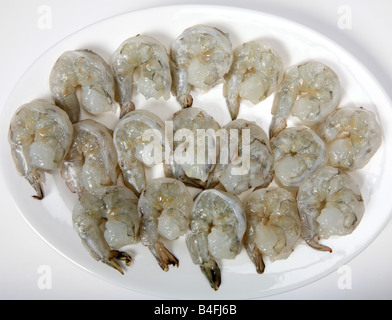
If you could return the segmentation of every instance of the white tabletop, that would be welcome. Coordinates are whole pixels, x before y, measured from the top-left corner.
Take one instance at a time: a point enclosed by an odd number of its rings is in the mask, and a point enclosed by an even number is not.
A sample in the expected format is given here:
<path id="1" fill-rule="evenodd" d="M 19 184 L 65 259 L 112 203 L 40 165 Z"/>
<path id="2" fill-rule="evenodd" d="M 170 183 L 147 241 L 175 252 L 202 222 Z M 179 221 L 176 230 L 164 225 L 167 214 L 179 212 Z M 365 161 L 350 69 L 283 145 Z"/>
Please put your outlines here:
<path id="1" fill-rule="evenodd" d="M 215 0 L 190 2 L 185 0 L 170 1 L 147 0 L 140 2 L 124 0 L 109 1 L 105 0 L 46 0 L 15 0 L 0 2 L 0 37 L 2 41 L 0 67 L 0 108 L 3 108 L 9 94 L 26 69 L 47 49 L 65 37 L 97 21 L 122 13 L 157 6 L 187 4 L 207 4 L 236 6 L 266 12 L 299 22 L 324 34 L 354 54 L 374 75 L 385 88 L 390 88 L 392 84 L 392 46 L 389 33 L 392 28 L 392 20 L 389 16 L 392 11 L 392 2 L 387 0 L 379 0 L 376 5 L 373 1 L 359 0 L 332 0 L 328 1 L 284 0 Z M 159 299 L 158 297 L 150 296 L 124 289 L 98 278 L 70 262 L 48 245 L 31 229 L 8 196 L 4 197 L 6 185 L 0 181 L 1 212 L 0 235 L 1 242 L 0 249 L 0 299 Z M 342 269 L 306 286 L 283 294 L 273 296 L 266 299 L 392 299 L 392 251 L 390 247 L 392 240 L 392 222 L 390 222 L 376 239 L 362 252 Z M 42 269 L 47 267 L 51 270 L 51 287 L 45 290 L 39 281 Z M 348 271 L 350 275 L 350 286 L 346 286 L 343 277 Z M 51 19 L 44 15 L 49 10 Z"/>

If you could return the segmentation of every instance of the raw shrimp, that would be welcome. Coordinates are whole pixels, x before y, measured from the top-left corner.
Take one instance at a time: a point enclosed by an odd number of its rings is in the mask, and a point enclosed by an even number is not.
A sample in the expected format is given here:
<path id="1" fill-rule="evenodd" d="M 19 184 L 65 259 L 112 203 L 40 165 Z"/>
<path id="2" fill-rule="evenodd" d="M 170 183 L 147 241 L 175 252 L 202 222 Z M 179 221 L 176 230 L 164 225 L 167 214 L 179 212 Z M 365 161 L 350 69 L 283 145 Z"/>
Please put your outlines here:
<path id="1" fill-rule="evenodd" d="M 118 157 L 118 162 L 124 178 L 124 183 L 138 195 L 142 192 L 146 185 L 145 167 L 150 167 L 162 162 L 162 155 L 164 151 L 164 123 L 158 116 L 151 112 L 146 110 L 135 110 L 130 112 L 118 122 L 114 130 L 113 139 Z M 163 151 L 159 154 L 153 154 L 153 152 L 159 150 Z M 154 141 L 150 143 L 150 133 Z M 153 144 L 154 148 L 148 148 L 149 144 Z"/>
<path id="2" fill-rule="evenodd" d="M 80 105 L 87 111 L 92 114 L 100 114 L 107 111 L 112 111 L 115 106 L 115 80 L 110 66 L 104 61 L 102 57 L 90 50 L 76 50 L 74 51 L 68 51 L 62 54 L 53 66 L 50 76 L 50 89 L 57 105 L 66 111 L 73 123 L 78 122 L 80 115 Z M 78 87 L 81 87 L 81 98 L 79 102 L 76 92 Z"/>
<path id="3" fill-rule="evenodd" d="M 282 79 L 283 75 L 283 65 L 281 57 L 267 44 L 260 40 L 245 43 L 234 50 L 234 58 L 233 63 L 229 72 L 225 77 L 225 81 L 223 89 L 229 111 L 232 119 L 236 119 L 239 111 L 241 99 L 245 99 L 250 101 L 254 104 L 261 102 L 273 93 Z"/>
<path id="4" fill-rule="evenodd" d="M 121 186 L 110 186 L 95 189 L 94 192 L 83 192 L 79 194 L 79 199 L 74 208 L 72 218 L 74 227 L 77 231 L 85 246 L 93 258 L 106 264 L 117 270 L 123 274 L 123 270 L 116 260 L 124 260 L 128 267 L 133 259 L 125 252 L 118 250 L 125 246 L 139 242 L 139 236 L 140 218 L 137 207 L 138 203 L 138 199 L 132 191 L 125 187 Z"/>
<path id="5" fill-rule="evenodd" d="M 111 133 L 106 126 L 91 119 L 85 119 L 74 124 L 74 133 L 71 147 L 68 153 L 63 160 L 61 164 L 61 176 L 72 193 L 79 193 L 83 191 L 94 191 L 97 187 L 115 185 L 117 181 L 117 162 L 116 151 L 113 144 L 113 139 Z"/>
<path id="6" fill-rule="evenodd" d="M 180 105 L 184 108 L 192 106 L 193 99 L 190 93 L 193 87 L 206 91 L 223 81 L 223 77 L 229 70 L 233 60 L 232 46 L 228 35 L 216 28 L 204 25 L 196 25 L 185 30 L 176 40 L 172 45 L 171 52 L 171 58 L 173 62 L 172 68 L 173 86 L 174 92 Z"/>
<path id="7" fill-rule="evenodd" d="M 192 259 L 195 264 L 200 266 L 201 270 L 208 280 L 211 286 L 214 290 L 218 290 L 221 283 L 221 274 L 220 269 L 215 259 L 234 259 L 241 250 L 241 244 L 243 236 L 246 230 L 246 219 L 240 199 L 236 196 L 220 190 L 210 189 L 201 192 L 196 199 L 193 206 L 190 228 L 186 235 L 186 243 Z"/>
<path id="8" fill-rule="evenodd" d="M 271 147 L 273 152 L 275 165 L 274 163 L 275 177 L 277 178 L 278 182 L 287 187 L 293 187 L 297 186 L 320 167 L 326 164 L 327 158 L 325 145 L 321 138 L 312 130 L 306 127 L 291 127 L 283 130 L 271 139 Z"/>
<path id="9" fill-rule="evenodd" d="M 113 72 L 115 76 L 120 104 L 121 104 L 121 117 L 125 115 L 126 113 L 135 109 L 134 103 L 132 101 L 132 94 L 134 85 L 137 84 L 137 90 L 147 99 L 151 98 L 158 99 L 162 97 L 169 100 L 172 81 L 170 67 L 169 57 L 166 49 L 163 44 L 151 37 L 143 35 L 138 35 L 124 41 L 116 51 L 113 56 L 111 62 Z"/>
<path id="10" fill-rule="evenodd" d="M 58 107 L 48 102 L 41 100 L 35 100 L 31 102 L 21 106 L 14 115 L 10 123 L 9 132 L 9 141 L 11 148 L 11 152 L 17 171 L 29 182 L 36 192 L 35 198 L 41 200 L 44 196 L 41 185 L 39 170 L 50 171 L 58 169 L 62 160 L 68 151 L 72 142 L 73 128 L 68 116 L 65 112 Z"/>
<path id="11" fill-rule="evenodd" d="M 333 251 L 328 247 L 323 245 L 318 242 L 320 238 L 326 239 L 333 235 L 343 236 L 351 233 L 358 225 L 362 218 L 365 208 L 359 186 L 349 174 L 333 167 L 327 166 L 322 168 L 301 184 L 298 190 L 297 197 L 298 208 L 302 224 L 301 235 L 310 246 L 318 250 L 327 251 Z"/>
<path id="12" fill-rule="evenodd" d="M 191 195 L 186 186 L 180 181 L 169 178 L 156 178 L 149 183 L 140 195 L 138 207 L 140 213 L 142 217 L 141 232 L 141 240 L 144 246 L 148 247 L 160 266 L 164 271 L 168 271 L 169 265 L 178 266 L 179 262 L 177 258 L 168 250 L 160 240 L 160 237 L 170 240 L 174 240 L 183 235 L 188 229 L 189 220 L 191 213 L 193 200 Z"/>
<path id="13" fill-rule="evenodd" d="M 244 237 L 244 245 L 249 256 L 255 265 L 258 273 L 263 273 L 265 268 L 263 256 L 268 256 L 272 261 L 288 258 L 293 251 L 300 237 L 301 226 L 295 197 L 288 191 L 282 188 L 276 187 L 270 187 L 266 189 L 259 189 L 251 193 L 246 201 L 245 210 L 247 217 L 247 230 Z"/>
<path id="14" fill-rule="evenodd" d="M 346 169 L 359 169 L 365 166 L 373 156 L 381 145 L 382 135 L 381 129 L 373 113 L 362 108 L 353 107 L 339 108 L 334 112 L 323 122 L 318 125 L 315 130 L 326 143 L 330 166 Z"/>
<path id="15" fill-rule="evenodd" d="M 286 119 L 291 115 L 295 116 L 304 124 L 308 126 L 312 126 L 323 120 L 332 112 L 336 109 L 340 101 L 341 95 L 341 86 L 337 75 L 331 68 L 317 61 L 311 61 L 300 65 L 291 67 L 286 71 L 282 82 L 275 96 L 274 103 L 271 111 L 273 116 L 270 127 L 270 138 L 271 138 L 286 127 Z"/>
<path id="16" fill-rule="evenodd" d="M 165 162 L 164 168 L 166 176 L 178 179 L 188 185 L 196 187 L 205 186 L 208 178 L 215 166 L 219 150 L 219 140 L 216 136 L 216 132 L 220 129 L 220 125 L 210 116 L 206 112 L 201 109 L 193 107 L 180 110 L 174 114 L 172 119 L 173 125 L 174 137 L 173 150 L 174 152 L 169 160 Z M 198 136 L 198 132 L 204 133 Z M 184 142 L 179 138 L 185 138 Z M 179 155 L 184 158 L 180 159 Z M 199 156 L 201 153 L 202 157 Z"/>
<path id="17" fill-rule="evenodd" d="M 214 187 L 220 182 L 224 187 L 226 191 L 237 195 L 251 188 L 262 187 L 268 186 L 272 180 L 274 175 L 273 166 L 273 158 L 269 143 L 269 139 L 263 129 L 254 122 L 241 119 L 236 119 L 220 130 L 227 130 L 227 140 L 230 141 L 230 147 L 233 141 L 237 143 L 235 147 L 239 150 L 230 155 L 230 160 L 223 159 L 223 151 L 220 152 L 219 159 L 213 172 L 209 178 L 206 188 L 210 188 Z M 241 164 L 237 163 L 241 158 Z M 219 143 L 222 145 L 222 138 Z"/>

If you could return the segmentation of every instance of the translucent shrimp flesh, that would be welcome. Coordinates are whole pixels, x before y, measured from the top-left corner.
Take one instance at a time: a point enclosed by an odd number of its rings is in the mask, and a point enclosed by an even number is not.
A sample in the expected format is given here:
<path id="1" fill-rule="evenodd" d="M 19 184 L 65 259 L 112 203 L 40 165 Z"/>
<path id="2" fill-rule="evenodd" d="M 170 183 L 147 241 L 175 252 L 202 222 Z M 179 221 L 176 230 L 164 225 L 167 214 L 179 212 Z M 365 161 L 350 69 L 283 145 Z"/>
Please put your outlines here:
<path id="1" fill-rule="evenodd" d="M 86 119 L 73 124 L 74 129 L 74 133 L 71 146 L 68 153 L 61 162 L 61 175 L 65 183 L 71 192 L 78 193 L 85 191 L 93 191 L 99 187 L 115 185 L 117 181 L 118 172 L 116 151 L 114 147 L 112 134 L 106 126 L 92 119 Z"/>
<path id="2" fill-rule="evenodd" d="M 382 133 L 381 128 L 376 119 L 375 114 L 363 108 L 353 107 L 340 108 L 335 111 L 323 122 L 318 125 L 315 130 L 326 143 L 328 156 L 330 165 L 336 167 L 344 169 L 359 169 L 364 167 L 374 155 L 380 146 L 382 141 Z"/>
<path id="3" fill-rule="evenodd" d="M 72 141 L 73 127 L 67 114 L 58 107 L 46 101 L 40 100 L 36 100 L 21 106 L 15 113 L 10 123 L 8 139 L 10 144 L 12 156 L 17 170 L 31 185 L 37 194 L 32 197 L 41 200 L 44 196 L 41 183 L 40 171 L 51 171 L 59 169 L 62 160 L 68 152 Z"/>
<path id="4" fill-rule="evenodd" d="M 199 265 L 202 272 L 206 277 L 214 290 L 218 290 L 221 283 L 221 272 L 216 259 L 234 259 L 241 250 L 242 241 L 246 228 L 246 219 L 240 199 L 236 196 L 226 192 L 213 189 L 209 189 L 201 192 L 194 202 L 190 224 L 190 229 L 186 235 L 186 243 L 194 264 Z"/>
<path id="5" fill-rule="evenodd" d="M 109 111 L 113 111 L 115 107 L 115 80 L 111 69 L 101 56 L 90 50 L 76 50 L 74 51 L 67 51 L 61 55 L 54 65 L 50 75 L 50 89 L 57 105 L 66 111 L 73 123 L 77 122 L 80 117 L 80 105 L 88 112 L 92 114 L 99 114 Z M 77 89 L 81 87 L 81 97 L 79 102 L 77 95 Z"/>
<path id="6" fill-rule="evenodd" d="M 194 107 L 180 110 L 174 114 L 172 118 L 174 137 L 173 147 L 171 159 L 164 164 L 165 172 L 166 176 L 181 180 L 187 185 L 197 187 L 204 187 L 209 177 L 215 166 L 217 157 L 219 152 L 219 141 L 216 134 L 221 127 L 211 116 L 201 109 Z M 198 136 L 198 132 L 204 133 Z"/>
<path id="7" fill-rule="evenodd" d="M 170 60 L 166 48 L 162 43 L 151 37 L 143 35 L 138 35 L 124 41 L 112 56 L 111 63 L 117 86 L 117 91 L 121 107 L 121 117 L 123 117 L 126 113 L 135 109 L 135 105 L 132 101 L 132 94 L 135 89 L 143 95 L 147 99 L 151 98 L 158 99 L 162 97 L 169 100 L 171 93 L 171 86 L 172 82 L 170 66 Z"/>
<path id="8" fill-rule="evenodd" d="M 83 192 L 79 194 L 79 199 L 74 207 L 72 217 L 74 227 L 78 233 L 83 243 L 93 258 L 106 264 L 123 274 L 123 268 L 120 266 L 119 261 L 125 261 L 128 267 L 132 261 L 132 257 L 125 252 L 119 250 L 125 246 L 137 243 L 139 241 L 140 219 L 138 212 L 138 198 L 132 191 L 123 186 L 110 186 L 95 189 L 93 192 Z"/>
<path id="9" fill-rule="evenodd" d="M 283 65 L 281 57 L 266 43 L 260 40 L 257 40 L 245 43 L 234 50 L 234 56 L 233 63 L 229 72 L 225 77 L 225 81 L 223 89 L 229 111 L 232 119 L 236 119 L 239 112 L 241 100 L 248 100 L 255 104 L 261 102 L 273 93 L 282 79 L 283 75 Z"/>
<path id="10" fill-rule="evenodd" d="M 308 177 L 319 168 L 326 164 L 327 159 L 326 148 L 324 143 L 320 137 L 312 130 L 306 127 L 290 127 L 283 130 L 271 139 L 271 146 L 274 158 L 274 163 L 275 177 L 278 183 L 287 187 L 297 187 Z"/>
<path id="11" fill-rule="evenodd" d="M 254 188 L 265 187 L 269 185 L 274 177 L 273 162 L 273 157 L 269 142 L 267 135 L 261 127 L 254 122 L 241 119 L 237 119 L 230 122 L 222 129 L 227 131 L 227 140 L 231 142 L 236 142 L 232 148 L 229 147 L 230 151 L 230 159 L 226 156 L 225 160 L 222 152 L 219 153 L 219 157 L 216 165 L 208 180 L 206 188 L 213 188 L 220 182 L 227 192 L 238 195 L 247 190 Z M 223 141 L 221 138 L 220 144 L 221 146 Z M 237 161 L 241 158 L 241 162 Z"/>
<path id="12" fill-rule="evenodd" d="M 272 261 L 288 258 L 293 251 L 300 238 L 301 232 L 301 225 L 296 200 L 292 193 L 282 188 L 276 187 L 269 187 L 265 189 L 259 189 L 252 192 L 247 199 L 244 207 L 247 217 L 247 230 L 244 237 L 244 245 L 250 258 L 255 265 L 257 273 L 263 273 L 265 266 L 263 256 L 268 256 Z"/>
<path id="13" fill-rule="evenodd" d="M 204 25 L 196 25 L 187 29 L 176 39 L 171 48 L 171 58 L 173 62 L 172 68 L 173 86 L 173 91 L 180 105 L 184 108 L 192 106 L 193 98 L 190 94 L 193 88 L 197 88 L 206 91 L 210 89 L 219 83 L 223 82 L 223 77 L 229 70 L 233 60 L 232 46 L 228 35 L 217 28 Z"/>
<path id="14" fill-rule="evenodd" d="M 191 214 L 193 200 L 191 195 L 186 186 L 180 181 L 170 178 L 156 178 L 149 182 L 141 194 L 139 200 L 138 209 L 142 217 L 141 230 L 141 240 L 144 246 L 148 247 L 160 266 L 164 271 L 168 271 L 169 265 L 178 266 L 179 262 L 177 258 L 165 247 L 160 238 L 174 240 L 185 234 L 188 229 L 189 221 Z"/>
<path id="15" fill-rule="evenodd" d="M 146 185 L 145 167 L 151 167 L 162 162 L 162 156 L 164 152 L 164 122 L 156 115 L 149 111 L 141 109 L 132 111 L 126 114 L 117 124 L 114 130 L 113 137 L 114 145 L 117 152 L 118 163 L 122 173 L 125 184 L 139 196 Z M 160 154 L 154 154 L 154 150 L 162 150 Z M 150 143 L 155 148 L 149 148 Z"/>
<path id="16" fill-rule="evenodd" d="M 325 166 L 303 182 L 298 189 L 297 198 L 298 208 L 301 220 L 301 235 L 312 248 L 323 251 L 332 251 L 331 248 L 319 243 L 319 239 L 327 239 L 332 235 L 343 236 L 352 233 L 361 220 L 365 209 L 364 202 L 358 185 L 352 177 L 346 172 L 341 171 L 337 168 Z"/>
<path id="17" fill-rule="evenodd" d="M 313 126 L 326 118 L 332 112 L 336 109 L 340 101 L 341 95 L 341 86 L 337 74 L 329 67 L 317 61 L 310 61 L 299 65 L 291 67 L 286 71 L 282 82 L 276 93 L 273 105 L 271 112 L 273 116 L 270 127 L 270 138 L 285 128 L 287 124 L 286 120 L 291 115 L 297 117 L 303 125 Z"/>

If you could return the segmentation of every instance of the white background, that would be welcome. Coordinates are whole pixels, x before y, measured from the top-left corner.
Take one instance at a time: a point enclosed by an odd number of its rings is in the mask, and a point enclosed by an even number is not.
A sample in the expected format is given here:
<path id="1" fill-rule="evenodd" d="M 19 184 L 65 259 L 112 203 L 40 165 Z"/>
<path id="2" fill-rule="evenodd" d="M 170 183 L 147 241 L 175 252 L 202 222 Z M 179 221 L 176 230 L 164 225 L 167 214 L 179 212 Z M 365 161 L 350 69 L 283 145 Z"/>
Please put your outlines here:
<path id="1" fill-rule="evenodd" d="M 98 21 L 126 12 L 158 6 L 185 4 L 209 4 L 241 7 L 271 13 L 303 24 L 325 35 L 339 44 L 356 56 L 373 74 L 387 90 L 392 87 L 392 43 L 390 39 L 392 2 L 388 0 L 347 0 L 311 1 L 273 0 L 179 1 L 169 1 L 147 0 L 140 2 L 125 0 L 20 0 L 6 1 L 2 0 L 0 4 L 0 33 L 1 45 L 0 74 L 0 108 L 3 108 L 9 94 L 26 69 L 47 49 L 70 34 Z M 0 182 L 1 215 L 0 228 L 0 299 L 159 299 L 159 297 L 150 296 L 120 288 L 94 276 L 70 262 L 44 242 L 29 226 L 17 210 L 10 197 L 3 182 Z M 339 285 L 342 275 L 336 271 L 324 278 L 306 286 L 283 294 L 273 296 L 266 299 L 392 299 L 392 252 L 390 248 L 392 241 L 392 223 L 390 222 L 379 236 L 361 253 L 347 265 L 345 271 L 350 270 L 352 278 L 351 289 L 340 289 Z M 49 266 L 52 273 L 52 288 L 48 290 L 39 289 L 38 282 L 40 275 L 39 270 L 40 266 Z M 49 6 L 52 14 L 52 27 L 48 30 L 42 30 L 39 23 L 43 6 Z M 343 8 L 351 8 L 351 29 L 341 29 L 339 23 Z"/>

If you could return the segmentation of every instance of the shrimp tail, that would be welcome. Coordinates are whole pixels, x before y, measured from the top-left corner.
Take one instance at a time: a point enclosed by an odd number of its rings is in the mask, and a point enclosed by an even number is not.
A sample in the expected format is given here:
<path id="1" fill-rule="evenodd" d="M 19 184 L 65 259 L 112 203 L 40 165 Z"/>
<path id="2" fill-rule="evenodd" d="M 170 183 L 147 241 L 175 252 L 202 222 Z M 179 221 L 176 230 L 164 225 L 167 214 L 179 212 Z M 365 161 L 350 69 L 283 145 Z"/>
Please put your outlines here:
<path id="1" fill-rule="evenodd" d="M 249 256 L 254 264 L 255 264 L 257 273 L 259 274 L 263 274 L 265 269 L 265 265 L 263 259 L 262 252 L 255 246 L 252 247 L 254 248 L 247 248 L 247 251 Z"/>
<path id="2" fill-rule="evenodd" d="M 208 261 L 199 266 L 202 272 L 208 280 L 212 288 L 216 291 L 218 290 L 221 283 L 221 273 L 220 269 L 215 260 L 212 259 Z"/>
<path id="3" fill-rule="evenodd" d="M 35 182 L 35 186 L 34 184 L 33 186 L 36 191 L 37 195 L 35 195 L 31 196 L 35 199 L 40 200 L 42 200 L 44 197 L 41 185 L 39 184 L 41 183 Z"/>
<path id="4" fill-rule="evenodd" d="M 196 182 L 198 181 L 192 181 L 191 179 L 185 178 L 183 179 L 183 183 L 187 186 L 196 188 L 204 190 L 205 188 L 202 183 L 200 184 Z"/>
<path id="5" fill-rule="evenodd" d="M 237 118 L 239 112 L 240 106 L 240 104 L 239 99 L 226 99 L 227 106 L 230 113 L 231 119 L 234 120 Z"/>
<path id="6" fill-rule="evenodd" d="M 314 249 L 321 251 L 327 251 L 331 253 L 332 253 L 332 249 L 327 246 L 320 244 L 314 237 L 310 239 L 305 239 L 305 240 L 308 245 Z"/>
<path id="7" fill-rule="evenodd" d="M 32 196 L 33 198 L 38 200 L 42 200 L 44 197 L 41 185 L 38 181 L 34 179 L 33 181 L 29 180 L 30 183 L 36 192 L 37 194 Z"/>
<path id="8" fill-rule="evenodd" d="M 135 106 L 133 102 L 129 101 L 128 102 L 122 105 L 121 107 L 120 116 L 119 118 L 121 119 L 127 114 L 130 112 L 135 110 Z"/>
<path id="9" fill-rule="evenodd" d="M 269 130 L 269 135 L 270 139 L 276 135 L 280 132 L 287 127 L 287 123 L 284 117 L 276 117 L 274 116 L 271 121 L 270 127 Z"/>
<path id="10" fill-rule="evenodd" d="M 187 108 L 192 106 L 193 104 L 193 97 L 189 94 L 185 94 L 178 97 L 178 101 L 182 107 L 183 108 Z"/>
<path id="11" fill-rule="evenodd" d="M 43 199 L 43 194 L 41 186 L 39 180 L 40 180 L 40 176 L 36 168 L 32 168 L 25 154 L 29 151 L 25 151 L 24 148 L 12 142 L 15 138 L 14 139 L 14 134 L 11 126 L 10 125 L 9 135 L 11 147 L 11 154 L 19 174 L 25 178 L 33 188 L 37 194 L 32 196 L 34 199 L 41 200 Z"/>
<path id="12" fill-rule="evenodd" d="M 32 196 L 34 199 L 41 200 L 45 197 L 44 196 L 41 184 L 39 180 L 40 178 L 38 174 L 36 173 L 37 174 L 33 174 L 26 176 L 26 178 L 30 184 L 34 189 L 36 193 L 37 194 Z"/>
<path id="13" fill-rule="evenodd" d="M 80 117 L 80 105 L 76 94 L 70 94 L 62 98 L 56 98 L 55 101 L 56 105 L 66 112 L 71 122 L 74 123 L 78 122 Z"/>
<path id="14" fill-rule="evenodd" d="M 177 101 L 182 108 L 187 108 L 193 106 L 193 98 L 191 94 L 191 88 L 188 82 L 188 77 L 186 72 L 183 68 L 179 68 L 174 61 L 170 60 L 170 64 L 172 72 L 173 84 L 172 89 L 173 95 L 177 96 Z"/>
<path id="15" fill-rule="evenodd" d="M 169 265 L 177 266 L 178 267 L 179 266 L 179 262 L 177 258 L 160 242 L 159 241 L 153 246 L 148 247 L 156 259 L 160 267 L 166 272 L 169 270 Z"/>
<path id="16" fill-rule="evenodd" d="M 115 250 L 111 250 L 110 253 L 110 257 L 107 259 L 103 260 L 103 262 L 121 273 L 122 274 L 124 274 L 123 268 L 120 266 L 116 260 L 125 261 L 126 265 L 129 267 L 132 261 L 132 257 L 127 254 L 127 253 Z"/>
<path id="17" fill-rule="evenodd" d="M 124 261 L 125 261 L 126 265 L 129 266 L 131 265 L 132 261 L 132 257 L 126 253 L 121 251 L 113 250 L 111 252 L 117 260 Z"/>
<path id="18" fill-rule="evenodd" d="M 264 183 L 261 184 L 256 187 L 255 187 L 253 191 L 258 191 L 256 190 L 267 188 L 271 183 L 274 177 L 274 171 L 273 169 L 269 171 L 268 178 L 266 178 Z"/>

